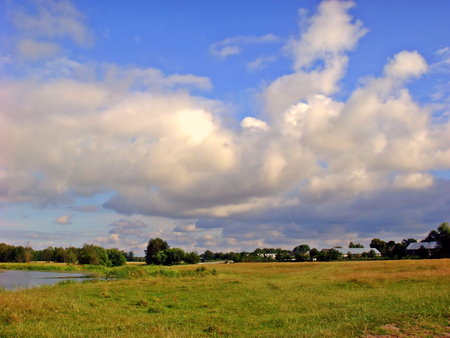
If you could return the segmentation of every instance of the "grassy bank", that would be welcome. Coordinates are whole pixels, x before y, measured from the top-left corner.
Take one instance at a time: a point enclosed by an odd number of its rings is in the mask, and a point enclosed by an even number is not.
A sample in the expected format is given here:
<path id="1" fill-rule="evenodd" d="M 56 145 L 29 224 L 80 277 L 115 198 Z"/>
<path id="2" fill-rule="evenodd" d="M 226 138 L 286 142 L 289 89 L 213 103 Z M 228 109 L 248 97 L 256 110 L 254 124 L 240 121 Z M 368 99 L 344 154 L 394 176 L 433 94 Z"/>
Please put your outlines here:
<path id="1" fill-rule="evenodd" d="M 392 337 L 436 337 L 450 335 L 449 321 L 450 309 L 450 260 L 424 260 L 420 261 L 390 261 L 311 263 L 256 263 L 214 266 L 215 272 L 210 268 L 195 271 L 199 266 L 180 266 L 163 270 L 173 270 L 173 274 L 137 275 L 140 267 L 123 267 L 130 279 L 84 284 L 70 284 L 13 292 L 0 291 L 0 337 L 237 337 L 370 337 L 370 335 Z"/>

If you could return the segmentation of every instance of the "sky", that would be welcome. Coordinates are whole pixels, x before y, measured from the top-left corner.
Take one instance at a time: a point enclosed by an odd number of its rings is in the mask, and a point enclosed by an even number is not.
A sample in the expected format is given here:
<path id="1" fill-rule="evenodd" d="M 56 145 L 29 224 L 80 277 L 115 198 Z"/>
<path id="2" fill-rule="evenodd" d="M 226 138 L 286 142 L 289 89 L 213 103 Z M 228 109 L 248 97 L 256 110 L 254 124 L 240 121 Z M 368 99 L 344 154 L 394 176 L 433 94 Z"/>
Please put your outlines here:
<path id="1" fill-rule="evenodd" d="M 304 242 L 314 248 L 346 247 L 350 241 L 368 246 L 372 238 L 401 241 L 404 237 L 422 239 L 439 224 L 450 219 L 450 25 L 448 1 L 263 1 L 6 1 L 0 1 L 0 242 L 34 248 L 80 246 L 85 243 L 122 249 L 142 257 L 149 239 L 159 237 L 187 251 L 247 251 L 268 247 L 291 249 Z"/>

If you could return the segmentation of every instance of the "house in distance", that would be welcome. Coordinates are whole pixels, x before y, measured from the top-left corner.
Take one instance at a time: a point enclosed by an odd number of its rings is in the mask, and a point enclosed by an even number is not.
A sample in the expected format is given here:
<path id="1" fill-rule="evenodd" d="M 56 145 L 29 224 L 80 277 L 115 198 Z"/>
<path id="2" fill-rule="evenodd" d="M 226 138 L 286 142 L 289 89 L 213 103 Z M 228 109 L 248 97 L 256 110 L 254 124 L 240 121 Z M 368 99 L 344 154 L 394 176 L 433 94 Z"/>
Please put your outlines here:
<path id="1" fill-rule="evenodd" d="M 364 253 L 369 254 L 369 252 L 373 250 L 375 252 L 375 256 L 381 256 L 381 253 L 375 248 L 334 248 L 334 250 L 339 251 L 342 255 L 343 257 L 347 257 L 348 253 L 349 253 L 354 256 L 362 256 L 363 254 Z"/>
<path id="2" fill-rule="evenodd" d="M 425 250 L 427 250 L 431 253 L 432 253 L 440 248 L 440 246 L 438 242 L 420 242 L 418 243 L 410 243 L 406 249 L 407 253 L 407 255 L 412 256 L 421 256 L 421 252 Z"/>

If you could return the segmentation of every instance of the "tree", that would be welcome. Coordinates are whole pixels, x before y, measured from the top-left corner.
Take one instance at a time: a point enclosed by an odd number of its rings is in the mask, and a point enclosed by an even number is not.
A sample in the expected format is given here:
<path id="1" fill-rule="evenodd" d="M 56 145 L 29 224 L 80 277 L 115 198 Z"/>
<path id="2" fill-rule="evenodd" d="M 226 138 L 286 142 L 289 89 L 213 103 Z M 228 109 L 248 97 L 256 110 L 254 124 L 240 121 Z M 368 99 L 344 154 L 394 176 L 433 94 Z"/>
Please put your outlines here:
<path id="1" fill-rule="evenodd" d="M 337 260 L 342 258 L 342 253 L 336 250 L 333 249 L 328 252 L 328 256 L 329 260 Z"/>
<path id="2" fill-rule="evenodd" d="M 53 255 L 53 261 L 55 261 L 61 263 L 66 263 L 67 257 L 67 253 L 65 249 L 61 247 L 60 248 L 56 247 L 55 247 Z"/>
<path id="3" fill-rule="evenodd" d="M 41 258 L 42 262 L 43 261 L 49 262 L 52 261 L 54 253 L 54 248 L 50 246 L 48 247 L 42 251 Z"/>
<path id="4" fill-rule="evenodd" d="M 166 264 L 167 258 L 166 251 L 162 251 L 162 250 L 160 251 L 152 257 L 152 263 L 150 264 L 161 265 L 162 265 Z"/>
<path id="5" fill-rule="evenodd" d="M 309 259 L 310 258 L 306 255 L 302 254 L 302 252 L 298 251 L 296 252 L 295 253 L 295 260 L 299 262 L 303 262 Z"/>
<path id="6" fill-rule="evenodd" d="M 131 261 L 130 262 L 134 260 L 134 253 L 135 252 L 131 251 L 129 253 L 128 251 L 127 260 L 127 261 Z"/>
<path id="7" fill-rule="evenodd" d="M 417 243 L 417 240 L 413 238 L 409 238 L 407 239 L 403 239 L 402 243 L 406 248 L 409 244 L 413 243 Z"/>
<path id="8" fill-rule="evenodd" d="M 302 244 L 298 246 L 293 249 L 294 252 L 303 252 L 303 253 L 307 252 L 311 250 L 309 246 L 310 245 L 304 244 Z"/>
<path id="9" fill-rule="evenodd" d="M 200 262 L 200 256 L 196 253 L 198 252 L 193 252 L 189 253 L 186 253 L 185 256 L 184 261 L 189 264 L 196 264 Z"/>
<path id="10" fill-rule="evenodd" d="M 150 239 L 148 243 L 147 250 L 145 250 L 145 254 L 146 262 L 149 266 L 151 264 L 160 265 L 164 264 L 165 260 L 165 258 L 163 261 L 163 255 L 167 257 L 164 253 L 169 247 L 168 243 L 159 238 L 154 238 L 156 239 Z"/>
<path id="11" fill-rule="evenodd" d="M 78 259 L 80 264 L 102 265 L 106 266 L 108 263 L 108 256 L 106 251 L 104 248 L 93 245 L 84 244 L 82 249 L 80 251 L 79 255 L 79 259 Z"/>
<path id="12" fill-rule="evenodd" d="M 181 249 L 177 248 L 170 248 L 165 251 L 166 256 L 167 256 L 166 260 L 164 264 L 168 265 L 172 265 L 177 264 L 183 261 L 185 256 L 185 252 Z"/>
<path id="13" fill-rule="evenodd" d="M 209 250 L 206 250 L 204 254 L 203 255 L 205 261 L 213 260 L 215 256 L 213 252 Z"/>
<path id="14" fill-rule="evenodd" d="M 280 248 L 278 248 L 277 251 L 275 258 L 276 260 L 280 262 L 285 261 L 291 261 L 292 259 L 292 258 L 289 253 L 291 252 L 288 250 L 283 250 Z"/>
<path id="15" fill-rule="evenodd" d="M 114 266 L 120 266 L 125 264 L 126 263 L 126 259 L 122 252 L 115 248 L 111 248 L 113 249 L 106 249 L 107 255 L 108 255 L 108 259 L 111 265 Z"/>
<path id="16" fill-rule="evenodd" d="M 434 242 L 439 240 L 439 232 L 436 230 L 432 230 L 424 240 L 421 241 L 424 242 Z"/>
<path id="17" fill-rule="evenodd" d="M 373 238 L 370 244 L 370 248 L 376 248 L 382 255 L 383 256 L 387 256 L 388 251 L 387 250 L 387 243 L 384 241 L 377 238 L 374 239 Z"/>
<path id="18" fill-rule="evenodd" d="M 439 250 L 442 254 L 443 257 L 450 257 L 450 227 L 448 222 L 444 222 L 440 225 L 439 225 L 437 229 L 439 233 L 439 237 L 438 242 L 441 246 L 440 250 Z"/>
<path id="19" fill-rule="evenodd" d="M 362 244 L 358 243 L 355 244 L 352 242 L 349 243 L 349 248 L 364 248 L 364 246 Z"/>
<path id="20" fill-rule="evenodd" d="M 433 252 L 433 257 L 450 257 L 450 227 L 448 222 L 443 222 L 438 226 L 437 230 L 432 230 L 427 237 L 422 241 L 435 241 L 439 243 L 440 248 L 434 253 Z"/>
<path id="21" fill-rule="evenodd" d="M 310 257 L 312 258 L 316 257 L 319 253 L 319 251 L 315 248 L 314 248 L 310 250 Z"/>
<path id="22" fill-rule="evenodd" d="M 78 248 L 72 247 L 68 247 L 70 248 L 66 248 L 67 255 L 67 259 L 66 262 L 69 263 L 75 263 L 77 262 L 80 249 Z"/>

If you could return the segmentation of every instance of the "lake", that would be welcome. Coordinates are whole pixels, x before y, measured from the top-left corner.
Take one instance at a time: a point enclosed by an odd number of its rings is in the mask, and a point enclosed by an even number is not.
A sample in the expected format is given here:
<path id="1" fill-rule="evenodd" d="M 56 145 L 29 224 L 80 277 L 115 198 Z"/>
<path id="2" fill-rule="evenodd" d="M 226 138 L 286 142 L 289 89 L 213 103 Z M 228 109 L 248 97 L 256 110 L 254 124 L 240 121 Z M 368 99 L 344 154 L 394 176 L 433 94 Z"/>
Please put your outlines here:
<path id="1" fill-rule="evenodd" d="M 13 290 L 17 288 L 26 288 L 35 287 L 43 285 L 51 285 L 62 281 L 71 279 L 77 281 L 81 281 L 94 278 L 92 274 L 81 273 L 53 272 L 13 270 L 0 270 L 0 287 L 9 290 Z"/>

